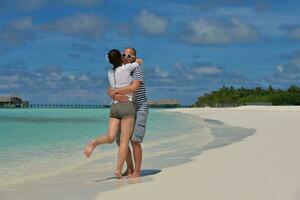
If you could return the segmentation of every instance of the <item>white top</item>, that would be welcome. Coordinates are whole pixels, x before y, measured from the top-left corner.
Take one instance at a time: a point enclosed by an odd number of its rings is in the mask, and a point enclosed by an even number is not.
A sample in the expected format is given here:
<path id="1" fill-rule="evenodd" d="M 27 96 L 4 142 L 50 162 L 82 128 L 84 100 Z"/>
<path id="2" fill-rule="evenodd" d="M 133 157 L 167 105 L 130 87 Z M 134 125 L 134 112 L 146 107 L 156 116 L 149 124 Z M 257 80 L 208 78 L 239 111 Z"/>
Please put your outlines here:
<path id="1" fill-rule="evenodd" d="M 131 75 L 131 72 L 138 66 L 140 66 L 135 62 L 133 63 L 131 63 L 120 66 L 116 68 L 115 69 L 115 70 L 112 69 L 108 71 L 108 77 L 111 89 L 112 88 L 117 88 L 127 86 L 131 83 L 133 79 Z M 129 94 L 125 94 L 127 95 L 129 100 L 132 101 L 133 101 L 133 94 L 131 93 Z M 115 100 L 114 99 L 112 103 L 117 103 L 119 102 Z"/>

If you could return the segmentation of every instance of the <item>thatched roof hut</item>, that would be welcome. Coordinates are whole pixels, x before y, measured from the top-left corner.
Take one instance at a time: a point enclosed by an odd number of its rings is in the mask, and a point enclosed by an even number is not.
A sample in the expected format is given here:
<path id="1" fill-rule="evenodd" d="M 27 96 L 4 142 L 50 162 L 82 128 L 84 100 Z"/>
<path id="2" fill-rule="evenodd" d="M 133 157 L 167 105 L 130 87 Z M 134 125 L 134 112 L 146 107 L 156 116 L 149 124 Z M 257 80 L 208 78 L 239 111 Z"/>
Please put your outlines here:
<path id="1" fill-rule="evenodd" d="M 29 106 L 29 102 L 27 101 L 23 101 L 20 96 L 14 95 L 10 95 L 8 96 L 0 96 L 0 107 L 9 107 L 7 108 L 16 107 L 27 107 Z"/>
<path id="2" fill-rule="evenodd" d="M 178 107 L 180 106 L 180 102 L 178 100 L 174 99 L 163 99 L 159 100 L 149 100 L 148 103 L 150 106 L 151 107 Z"/>
<path id="3" fill-rule="evenodd" d="M 13 102 L 17 100 L 21 100 L 21 98 L 19 96 L 15 95 L 11 95 L 7 96 L 0 96 L 0 102 L 4 103 Z"/>

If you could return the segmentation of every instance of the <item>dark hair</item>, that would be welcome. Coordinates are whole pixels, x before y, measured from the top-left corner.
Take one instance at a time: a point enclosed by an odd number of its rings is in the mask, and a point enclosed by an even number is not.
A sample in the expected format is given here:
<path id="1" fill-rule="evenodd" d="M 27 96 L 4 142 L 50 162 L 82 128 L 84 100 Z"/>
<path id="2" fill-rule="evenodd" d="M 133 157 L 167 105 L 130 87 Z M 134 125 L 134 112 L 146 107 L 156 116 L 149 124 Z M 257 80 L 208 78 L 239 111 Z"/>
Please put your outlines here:
<path id="1" fill-rule="evenodd" d="M 114 66 L 114 70 L 117 67 L 122 65 L 122 57 L 120 51 L 116 49 L 113 49 L 109 51 L 107 55 L 108 57 L 109 62 Z"/>
<path id="2" fill-rule="evenodd" d="M 136 55 L 136 50 L 132 47 L 126 47 L 125 50 L 128 49 L 132 50 L 134 54 L 135 57 Z"/>

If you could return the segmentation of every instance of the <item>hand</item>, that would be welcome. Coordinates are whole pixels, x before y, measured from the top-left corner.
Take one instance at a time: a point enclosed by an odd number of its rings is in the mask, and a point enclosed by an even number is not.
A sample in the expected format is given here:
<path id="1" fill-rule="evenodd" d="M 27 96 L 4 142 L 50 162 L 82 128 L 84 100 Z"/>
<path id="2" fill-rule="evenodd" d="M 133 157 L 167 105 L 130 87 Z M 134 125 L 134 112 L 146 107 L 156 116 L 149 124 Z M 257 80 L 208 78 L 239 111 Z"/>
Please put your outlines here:
<path id="1" fill-rule="evenodd" d="M 121 103 L 129 102 L 128 101 L 128 96 L 125 96 L 127 95 L 116 93 L 118 94 L 115 94 L 113 98 Z"/>
<path id="2" fill-rule="evenodd" d="M 110 88 L 108 90 L 108 94 L 112 99 L 116 93 L 114 89 Z"/>
<path id="3" fill-rule="evenodd" d="M 139 65 L 143 64 L 143 60 L 138 58 L 136 60 L 137 64 L 139 64 Z"/>

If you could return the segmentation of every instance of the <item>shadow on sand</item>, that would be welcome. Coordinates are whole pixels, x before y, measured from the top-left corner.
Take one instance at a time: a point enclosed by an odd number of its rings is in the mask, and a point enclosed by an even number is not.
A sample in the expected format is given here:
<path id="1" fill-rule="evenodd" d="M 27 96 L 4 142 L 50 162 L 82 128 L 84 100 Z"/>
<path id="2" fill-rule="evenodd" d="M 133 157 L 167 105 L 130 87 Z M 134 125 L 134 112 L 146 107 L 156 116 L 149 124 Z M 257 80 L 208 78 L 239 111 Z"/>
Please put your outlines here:
<path id="1" fill-rule="evenodd" d="M 141 170 L 141 177 L 145 177 L 150 176 L 157 174 L 161 172 L 161 170 L 157 169 L 144 169 L 146 170 Z M 117 179 L 116 177 L 110 177 L 103 179 L 99 180 L 95 180 L 95 182 L 101 182 L 110 180 Z"/>

